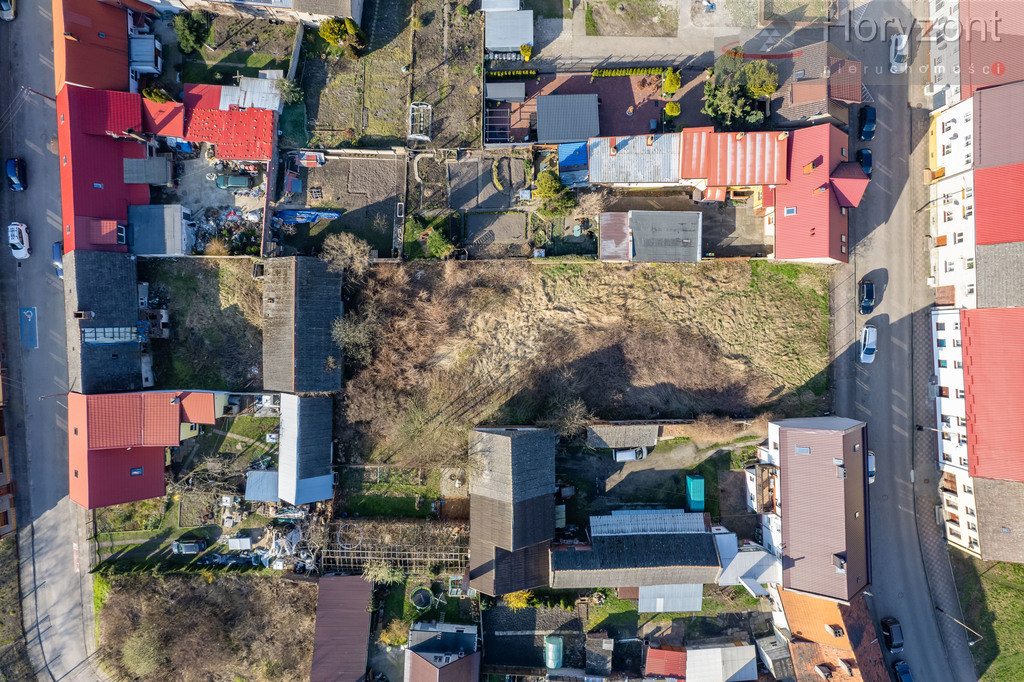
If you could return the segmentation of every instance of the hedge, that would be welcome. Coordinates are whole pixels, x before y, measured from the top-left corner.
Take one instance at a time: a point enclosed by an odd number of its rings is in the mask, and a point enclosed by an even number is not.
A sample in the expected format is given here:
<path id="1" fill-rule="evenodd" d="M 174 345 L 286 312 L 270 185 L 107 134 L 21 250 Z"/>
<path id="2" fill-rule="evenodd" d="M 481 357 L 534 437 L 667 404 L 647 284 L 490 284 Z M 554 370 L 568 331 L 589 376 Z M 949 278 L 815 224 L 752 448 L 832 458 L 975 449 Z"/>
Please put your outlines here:
<path id="1" fill-rule="evenodd" d="M 537 77 L 537 70 L 512 70 L 510 71 L 492 71 L 487 73 L 487 80 L 493 80 L 518 79 L 531 79 Z"/>
<path id="2" fill-rule="evenodd" d="M 622 76 L 645 75 L 663 75 L 669 67 L 638 67 L 634 68 L 610 69 L 596 69 L 592 71 L 592 77 L 607 77 Z"/>

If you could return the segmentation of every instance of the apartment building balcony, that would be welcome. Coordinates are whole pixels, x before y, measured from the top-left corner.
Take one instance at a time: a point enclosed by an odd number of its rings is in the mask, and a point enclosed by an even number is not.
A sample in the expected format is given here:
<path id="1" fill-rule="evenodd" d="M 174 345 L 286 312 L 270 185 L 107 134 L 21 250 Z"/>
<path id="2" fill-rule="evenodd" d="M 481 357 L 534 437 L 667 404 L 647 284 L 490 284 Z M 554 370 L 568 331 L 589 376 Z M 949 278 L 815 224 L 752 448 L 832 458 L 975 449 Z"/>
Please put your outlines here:
<path id="1" fill-rule="evenodd" d="M 778 498 L 779 472 L 778 467 L 770 464 L 758 463 L 754 467 L 756 498 L 756 511 L 760 514 L 778 514 L 782 511 Z"/>
<path id="2" fill-rule="evenodd" d="M 939 487 L 941 491 L 956 497 L 958 496 L 958 487 L 956 477 L 952 474 L 948 472 L 943 472 L 940 482 Z M 944 459 L 948 456 L 943 452 Z"/>

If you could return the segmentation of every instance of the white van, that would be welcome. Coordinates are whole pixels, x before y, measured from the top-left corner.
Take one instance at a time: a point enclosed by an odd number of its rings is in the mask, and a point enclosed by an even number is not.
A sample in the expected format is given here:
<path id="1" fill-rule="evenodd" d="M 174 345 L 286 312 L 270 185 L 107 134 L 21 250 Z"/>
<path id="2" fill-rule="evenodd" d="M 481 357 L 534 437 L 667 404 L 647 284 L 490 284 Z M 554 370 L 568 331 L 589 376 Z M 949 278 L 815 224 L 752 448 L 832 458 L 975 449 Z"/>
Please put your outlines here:
<path id="1" fill-rule="evenodd" d="M 613 457 L 615 462 L 623 462 L 636 461 L 645 459 L 648 453 L 647 448 L 643 447 L 613 450 Z"/>

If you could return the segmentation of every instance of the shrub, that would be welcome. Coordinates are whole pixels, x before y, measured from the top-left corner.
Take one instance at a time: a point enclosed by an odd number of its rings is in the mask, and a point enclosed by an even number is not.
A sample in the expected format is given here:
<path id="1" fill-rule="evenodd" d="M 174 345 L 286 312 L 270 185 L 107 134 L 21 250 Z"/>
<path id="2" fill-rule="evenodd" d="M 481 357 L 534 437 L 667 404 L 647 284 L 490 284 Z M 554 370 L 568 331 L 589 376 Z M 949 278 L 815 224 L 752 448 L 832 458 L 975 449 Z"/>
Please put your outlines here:
<path id="1" fill-rule="evenodd" d="M 359 25 L 350 17 L 346 17 L 344 21 L 345 28 L 348 35 L 348 40 L 354 43 L 356 47 L 360 49 L 366 46 L 366 35 Z"/>
<path id="2" fill-rule="evenodd" d="M 468 6 L 463 4 L 458 6 L 457 13 L 460 18 L 464 20 L 468 19 L 470 12 Z"/>
<path id="3" fill-rule="evenodd" d="M 591 6 L 588 2 L 585 13 L 585 31 L 587 36 L 595 36 L 599 35 L 598 27 L 595 19 L 593 15 L 593 11 Z"/>
<path id="4" fill-rule="evenodd" d="M 325 240 L 319 257 L 326 262 L 329 270 L 333 272 L 344 271 L 346 276 L 359 280 L 365 274 L 369 267 L 370 245 L 365 241 L 348 232 L 342 232 L 329 235 Z"/>
<path id="5" fill-rule="evenodd" d="M 528 44 L 524 44 L 520 46 L 520 52 L 523 57 L 525 62 L 529 62 L 532 55 L 532 45 Z"/>
<path id="6" fill-rule="evenodd" d="M 679 72 L 671 68 L 667 68 L 665 72 L 663 88 L 664 93 L 668 95 L 674 94 L 681 86 L 681 78 Z"/>
<path id="7" fill-rule="evenodd" d="M 379 311 L 371 304 L 364 304 L 359 307 L 355 313 L 350 312 L 345 318 L 339 317 L 333 321 L 331 329 L 332 339 L 338 347 L 343 350 L 345 358 L 362 366 L 368 366 L 372 360 L 373 348 L 382 323 Z"/>
<path id="8" fill-rule="evenodd" d="M 752 98 L 758 99 L 772 96 L 778 88 L 778 73 L 777 68 L 766 60 L 761 59 L 746 63 L 741 71 L 748 95 Z"/>
<path id="9" fill-rule="evenodd" d="M 558 175 L 553 171 L 548 170 L 539 174 L 537 178 L 537 186 L 536 195 L 540 198 L 552 198 L 562 191 L 563 185 Z"/>
<path id="10" fill-rule="evenodd" d="M 662 67 L 631 67 L 633 68 L 609 69 L 596 69 L 592 71 L 592 78 L 603 77 L 623 76 L 644 75 L 663 75 L 667 70 Z"/>
<path id="11" fill-rule="evenodd" d="M 487 80 L 494 80 L 518 79 L 526 80 L 538 77 L 536 70 L 512 70 L 510 71 L 492 71 L 487 73 Z"/>
<path id="12" fill-rule="evenodd" d="M 426 251 L 428 256 L 441 259 L 447 258 L 454 251 L 454 247 L 441 230 L 435 229 L 428 235 L 426 246 Z"/>
<path id="13" fill-rule="evenodd" d="M 343 53 L 346 58 L 354 61 L 360 59 L 360 53 L 352 43 L 346 43 L 343 49 Z"/>
<path id="14" fill-rule="evenodd" d="M 341 45 L 345 40 L 347 33 L 345 22 L 337 18 L 331 18 L 321 23 L 319 29 L 319 33 L 322 38 L 329 43 L 335 45 Z"/>
<path id="15" fill-rule="evenodd" d="M 406 577 L 405 573 L 400 567 L 395 566 L 384 560 L 371 560 L 364 565 L 363 572 L 363 579 L 372 583 L 387 584 L 391 584 L 403 582 Z"/>
<path id="16" fill-rule="evenodd" d="M 578 202 L 573 194 L 569 191 L 563 190 L 562 192 L 544 202 L 540 212 L 549 218 L 566 216 L 576 208 Z"/>
<path id="17" fill-rule="evenodd" d="M 417 16 L 412 18 L 410 23 L 413 30 L 420 30 L 424 28 L 425 24 L 424 20 L 419 16 Z"/>
<path id="18" fill-rule="evenodd" d="M 219 237 L 215 237 L 209 241 L 204 250 L 205 255 L 212 256 L 225 256 L 229 254 L 229 250 L 225 241 Z"/>
<path id="19" fill-rule="evenodd" d="M 385 646 L 400 646 L 408 643 L 408 635 L 411 624 L 398 620 L 393 620 L 389 625 L 382 630 L 378 641 Z"/>
<path id="20" fill-rule="evenodd" d="M 475 77 L 480 77 L 483 73 L 483 68 L 481 64 L 478 64 L 474 66 L 473 73 Z"/>
<path id="21" fill-rule="evenodd" d="M 532 592 L 528 590 L 524 590 L 503 595 L 502 600 L 511 611 L 518 611 L 529 607 L 532 596 Z"/>
<path id="22" fill-rule="evenodd" d="M 287 78 L 280 78 L 276 80 L 276 86 L 281 96 L 282 100 L 285 104 L 295 104 L 302 100 L 303 96 L 303 92 L 296 82 Z"/>
<path id="23" fill-rule="evenodd" d="M 170 101 L 172 99 L 160 88 L 151 86 L 143 89 L 142 94 L 144 98 L 157 103 L 165 103 Z"/>
<path id="24" fill-rule="evenodd" d="M 670 118 L 674 118 L 680 115 L 681 111 L 681 108 L 679 103 L 675 101 L 671 101 L 666 104 L 665 109 L 665 115 Z"/>
<path id="25" fill-rule="evenodd" d="M 163 648 L 155 631 L 141 626 L 125 640 L 121 650 L 121 661 L 127 670 L 137 677 L 143 678 L 155 674 L 167 661 Z"/>
<path id="26" fill-rule="evenodd" d="M 176 15 L 173 22 L 180 49 L 184 53 L 189 53 L 199 50 L 204 44 L 209 33 L 209 28 L 206 16 L 202 11 L 194 10 L 190 12 L 182 12 Z"/>

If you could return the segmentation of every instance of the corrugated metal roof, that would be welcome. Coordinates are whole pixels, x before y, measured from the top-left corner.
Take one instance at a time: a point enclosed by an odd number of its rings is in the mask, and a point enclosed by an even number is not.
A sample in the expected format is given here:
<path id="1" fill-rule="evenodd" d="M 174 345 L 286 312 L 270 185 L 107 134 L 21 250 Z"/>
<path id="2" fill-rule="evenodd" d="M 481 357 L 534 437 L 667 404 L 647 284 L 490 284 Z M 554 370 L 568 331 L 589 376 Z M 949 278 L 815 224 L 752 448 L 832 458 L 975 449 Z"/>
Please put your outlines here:
<path id="1" fill-rule="evenodd" d="M 718 555 L 710 533 L 689 533 L 667 534 L 648 533 L 640 534 L 595 536 L 590 549 L 565 549 L 551 552 L 551 586 L 555 588 L 614 587 L 671 584 L 714 583 L 720 572 Z"/>
<path id="2" fill-rule="evenodd" d="M 974 218 L 976 245 L 986 245 L 1024 241 L 1024 224 L 1019 215 L 1019 189 L 1024 186 L 1024 163 L 1015 163 L 1011 165 L 974 170 Z M 962 207 L 952 206 L 953 211 L 963 211 Z M 1024 102 L 1018 110 L 1024 111 Z M 1017 158 L 1024 161 L 1024 155 Z"/>
<path id="3" fill-rule="evenodd" d="M 969 469 L 971 476 L 1024 482 L 1024 460 L 1021 456 L 1021 444 L 1024 440 L 1024 421 L 1007 417 L 1024 403 L 1024 366 L 1015 354 L 1024 335 L 1024 307 L 961 310 L 961 332 L 964 367 L 963 371 L 966 396 L 967 438 Z"/>
<path id="4" fill-rule="evenodd" d="M 702 252 L 702 213 L 695 211 L 628 211 L 628 223 L 632 245 L 631 260 L 635 262 L 700 262 Z"/>
<path id="5" fill-rule="evenodd" d="M 627 216 L 627 212 L 606 212 L 600 214 L 598 218 L 599 228 L 599 256 L 602 261 L 617 262 L 629 262 L 631 254 Z M 592 427 L 588 427 L 588 447 L 619 447 L 621 446 L 599 446 L 591 444 L 591 431 Z"/>
<path id="6" fill-rule="evenodd" d="M 587 446 L 591 448 L 608 448 L 653 447 L 658 443 L 659 428 L 658 424 L 596 424 L 587 427 Z M 625 216 L 625 213 L 603 213 L 601 217 L 601 224 L 603 229 L 605 216 L 609 216 L 609 222 L 616 216 Z"/>
<path id="7" fill-rule="evenodd" d="M 297 505 L 331 499 L 333 495 L 332 452 L 332 400 L 326 397 L 301 397 L 283 392 L 280 397 L 279 496 L 283 501 Z"/>
<path id="8" fill-rule="evenodd" d="M 587 140 L 582 141 L 562 144 L 558 145 L 558 155 L 559 169 L 584 165 L 587 163 Z"/>
<path id="9" fill-rule="evenodd" d="M 708 140 L 715 130 L 711 127 L 684 129 L 680 135 L 681 152 L 680 157 L 680 177 L 686 179 L 707 179 Z"/>
<path id="10" fill-rule="evenodd" d="M 158 103 L 142 98 L 143 130 L 148 133 L 173 137 L 182 137 L 184 133 L 184 105 L 176 102 Z"/>
<path id="11" fill-rule="evenodd" d="M 959 25 L 965 28 L 958 32 L 959 64 L 959 76 L 961 84 L 960 100 L 965 99 L 995 85 L 1024 80 L 1024 62 L 1012 56 L 1024 37 L 1024 4 L 1013 0 L 972 0 L 959 4 Z M 1003 125 L 988 130 L 1004 132 L 1007 128 L 1005 115 L 1009 112 L 1020 111 L 1020 107 L 1004 110 Z M 1001 65 L 999 69 L 992 68 L 997 64 Z"/>
<path id="12" fill-rule="evenodd" d="M 657 649 L 648 647 L 645 671 L 646 676 L 660 676 L 677 679 L 685 679 L 686 673 L 687 650 L 675 650 Z"/>
<path id="13" fill-rule="evenodd" d="M 758 680 L 756 653 L 755 645 L 748 644 L 739 646 L 687 648 L 686 682 L 745 682 Z"/>
<path id="14" fill-rule="evenodd" d="M 666 585 L 644 586 L 639 587 L 638 600 L 638 613 L 691 612 L 697 612 L 702 611 L 703 584 L 682 584 L 680 585 Z"/>
<path id="15" fill-rule="evenodd" d="M 503 429 L 497 427 L 470 431 L 469 444 L 469 455 L 474 464 L 473 473 L 469 482 L 470 495 L 480 495 L 496 500 L 514 503 L 554 492 L 555 480 L 555 469 L 554 460 L 556 435 L 551 430 L 532 428 Z"/>
<path id="16" fill-rule="evenodd" d="M 1006 85 L 980 90 L 974 94 L 973 131 L 973 143 L 972 158 L 975 171 L 1017 164 L 1024 161 L 1024 133 L 1017 126 L 1009 125 L 1010 112 L 1024 111 L 1024 82 L 1014 82 L 1004 81 Z M 1006 6 L 1018 3 L 1000 3 L 1000 12 Z M 1004 59 L 1008 69 L 1013 67 L 1008 63 L 1014 60 Z M 975 190 L 981 189 L 979 181 L 975 181 Z M 962 93 L 964 99 L 970 95 Z"/>
<path id="17" fill-rule="evenodd" d="M 129 55 L 128 22 L 125 8 L 92 0 L 57 0 L 53 6 L 55 92 L 60 93 L 66 83 L 92 88 L 125 92 L 129 86 Z"/>
<path id="18" fill-rule="evenodd" d="M 533 10 L 485 12 L 485 48 L 490 51 L 518 51 L 523 44 L 533 44 L 534 40 Z"/>
<path id="19" fill-rule="evenodd" d="M 704 513 L 670 512 L 661 513 L 645 513 L 641 514 L 623 513 L 611 515 L 590 517 L 591 534 L 595 537 L 634 534 L 660 534 L 707 533 Z"/>
<path id="20" fill-rule="evenodd" d="M 486 99 L 497 101 L 522 102 L 526 99 L 526 86 L 525 82 L 489 82 L 485 84 L 485 95 Z"/>
<path id="21" fill-rule="evenodd" d="M 568 95 L 541 95 L 536 98 L 537 136 L 539 143 L 561 143 L 585 141 L 600 134 L 598 110 L 598 94 L 570 94 Z"/>
<path id="22" fill-rule="evenodd" d="M 482 0 L 481 7 L 481 11 L 485 12 L 502 11 L 518 11 L 521 6 L 521 0 Z"/>
<path id="23" fill-rule="evenodd" d="M 178 204 L 166 204 L 162 205 L 132 206 L 128 209 L 129 240 L 129 250 L 135 255 L 181 255 L 191 252 L 191 243 L 187 244 L 183 222 L 182 206 Z"/>
<path id="24" fill-rule="evenodd" d="M 317 608 L 310 682 L 355 682 L 362 679 L 366 672 L 370 627 L 370 614 L 367 609 L 370 599 L 372 586 L 360 576 L 324 576 L 318 582 Z"/>
<path id="25" fill-rule="evenodd" d="M 222 86 L 220 92 L 220 100 L 218 108 L 223 111 L 229 111 L 236 107 L 241 109 L 254 108 L 264 109 L 273 111 L 278 109 L 281 103 L 280 92 L 277 86 L 277 79 L 269 78 L 241 77 L 237 86 Z"/>
<path id="26" fill-rule="evenodd" d="M 788 141 L 786 133 L 772 132 L 748 132 L 744 133 L 717 133 L 711 136 L 709 143 L 707 166 L 708 186 L 740 186 L 785 183 L 787 176 Z"/>
<path id="27" fill-rule="evenodd" d="M 123 160 L 124 183 L 129 184 L 138 184 L 166 186 L 170 184 L 172 179 L 171 162 L 169 158 L 160 156 L 139 159 L 127 158 Z"/>
<path id="28" fill-rule="evenodd" d="M 279 501 L 278 490 L 278 472 L 275 470 L 264 470 L 262 471 L 249 471 L 246 475 L 246 486 L 244 496 L 246 500 L 276 503 Z"/>
<path id="29" fill-rule="evenodd" d="M 633 185 L 678 183 L 680 179 L 680 138 L 678 133 L 660 135 L 594 138 L 588 141 L 588 160 L 591 182 L 595 184 L 618 184 Z"/>

